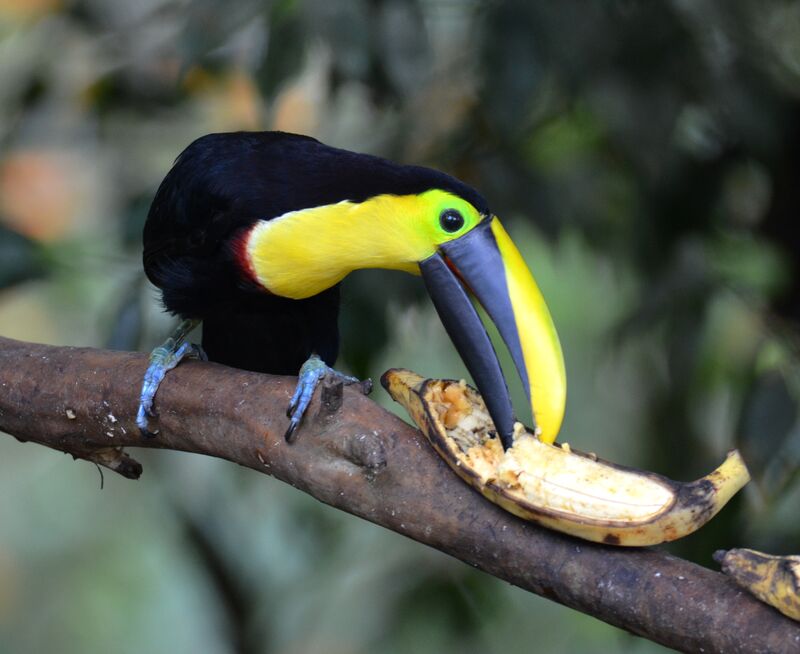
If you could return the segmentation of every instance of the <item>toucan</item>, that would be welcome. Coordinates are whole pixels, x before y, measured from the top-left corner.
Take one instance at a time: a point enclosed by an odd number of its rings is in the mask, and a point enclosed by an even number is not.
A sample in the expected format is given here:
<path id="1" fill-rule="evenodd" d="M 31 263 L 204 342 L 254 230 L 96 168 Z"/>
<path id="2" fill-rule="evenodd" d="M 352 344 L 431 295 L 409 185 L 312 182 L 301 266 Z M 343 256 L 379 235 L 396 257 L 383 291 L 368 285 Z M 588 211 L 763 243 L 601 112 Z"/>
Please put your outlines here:
<path id="1" fill-rule="evenodd" d="M 297 389 L 289 405 L 288 441 L 292 437 L 321 377 L 333 371 L 339 348 L 338 318 L 341 280 L 356 269 L 384 268 L 421 275 L 438 315 L 484 399 L 504 448 L 512 445 L 515 416 L 506 382 L 491 341 L 469 297 L 474 296 L 496 325 L 522 379 L 541 440 L 554 442 L 564 416 L 566 385 L 562 351 L 548 308 L 520 253 L 480 193 L 454 177 L 427 167 L 398 164 L 380 157 L 334 148 L 308 136 L 273 131 L 208 134 L 195 140 L 179 156 L 156 192 L 144 229 L 143 267 L 149 280 L 160 289 L 165 309 L 183 319 L 175 334 L 153 352 L 143 385 L 137 422 L 146 435 L 155 393 L 166 372 L 186 356 L 203 356 L 212 361 L 257 372 L 299 376 Z M 202 321 L 202 349 L 186 341 L 188 333 Z"/>

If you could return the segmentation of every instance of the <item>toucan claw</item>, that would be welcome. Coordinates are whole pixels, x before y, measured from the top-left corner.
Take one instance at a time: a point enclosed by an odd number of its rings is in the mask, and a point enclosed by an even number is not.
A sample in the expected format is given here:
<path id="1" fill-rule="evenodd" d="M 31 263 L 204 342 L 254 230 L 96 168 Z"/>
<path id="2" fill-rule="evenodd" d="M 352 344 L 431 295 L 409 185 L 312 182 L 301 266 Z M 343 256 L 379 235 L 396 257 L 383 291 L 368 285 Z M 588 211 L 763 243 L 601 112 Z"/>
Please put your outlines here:
<path id="1" fill-rule="evenodd" d="M 350 376 L 335 370 L 322 361 L 318 355 L 312 354 L 299 370 L 298 382 L 287 409 L 287 417 L 291 420 L 284 436 L 286 442 L 290 443 L 294 441 L 299 427 L 317 387 L 324 377 L 331 377 L 346 385 L 359 384 L 362 392 L 368 395 L 372 388 L 371 380 L 362 381 L 356 377 Z"/>
<path id="2" fill-rule="evenodd" d="M 207 360 L 207 356 L 199 345 L 184 341 L 186 337 L 200 322 L 195 320 L 185 320 L 165 342 L 153 350 L 150 356 L 149 364 L 144 376 L 137 413 L 136 422 L 141 434 L 145 438 L 153 438 L 158 434 L 158 430 L 149 430 L 149 418 L 157 418 L 157 413 L 153 406 L 154 399 L 157 391 L 167 372 L 175 367 L 185 358 L 193 358 L 201 360 Z"/>

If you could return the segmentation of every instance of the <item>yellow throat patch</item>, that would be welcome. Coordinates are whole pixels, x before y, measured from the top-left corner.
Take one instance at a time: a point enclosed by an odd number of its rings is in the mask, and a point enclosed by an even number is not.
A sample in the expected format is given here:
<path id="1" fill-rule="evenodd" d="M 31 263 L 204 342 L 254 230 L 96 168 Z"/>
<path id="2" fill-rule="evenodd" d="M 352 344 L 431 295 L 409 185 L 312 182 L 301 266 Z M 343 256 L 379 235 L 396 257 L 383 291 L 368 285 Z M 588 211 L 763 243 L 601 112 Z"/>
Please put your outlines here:
<path id="1" fill-rule="evenodd" d="M 294 299 L 311 297 L 333 286 L 354 270 L 369 268 L 394 269 L 419 274 L 418 262 L 432 255 L 440 244 L 461 236 L 480 222 L 481 217 L 474 207 L 456 195 L 438 190 L 432 190 L 416 195 L 380 195 L 361 202 L 346 201 L 287 213 L 270 220 L 259 221 L 246 236 L 244 251 L 246 261 L 259 283 L 273 294 Z M 439 226 L 439 215 L 446 208 L 458 209 L 464 218 L 464 227 L 455 233 L 447 233 Z"/>

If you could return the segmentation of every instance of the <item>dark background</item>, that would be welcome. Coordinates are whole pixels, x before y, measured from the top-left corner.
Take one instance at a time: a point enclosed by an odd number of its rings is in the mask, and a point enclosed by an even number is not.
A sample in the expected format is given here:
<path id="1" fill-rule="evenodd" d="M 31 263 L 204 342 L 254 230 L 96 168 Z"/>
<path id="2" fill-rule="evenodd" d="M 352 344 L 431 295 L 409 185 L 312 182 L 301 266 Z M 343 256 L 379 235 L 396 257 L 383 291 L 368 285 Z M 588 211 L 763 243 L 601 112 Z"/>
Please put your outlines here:
<path id="1" fill-rule="evenodd" d="M 562 439 L 611 459 L 686 480 L 707 473 L 734 445 L 742 448 L 755 480 L 713 522 L 668 549 L 707 566 L 715 549 L 751 545 L 775 553 L 800 553 L 800 430 L 798 426 L 800 285 L 796 222 L 800 209 L 800 3 L 749 0 L 648 2 L 401 1 L 281 2 L 0 0 L 0 334 L 34 341 L 145 350 L 162 340 L 172 325 L 140 271 L 140 230 L 157 185 L 182 147 L 203 133 L 241 129 L 280 129 L 311 134 L 333 145 L 441 168 L 478 187 L 508 227 L 543 289 L 562 338 L 570 391 Z M 145 475 L 138 484 L 107 475 L 103 491 L 95 468 L 41 448 L 0 437 L 0 652 L 124 652 L 654 652 L 662 649 L 502 583 L 421 546 L 319 504 L 280 483 L 218 461 L 170 453 L 145 454 Z M 341 369 L 376 377 L 388 366 L 408 366 L 431 376 L 465 375 L 417 279 L 400 273 L 363 271 L 345 281 Z M 510 375 L 518 408 L 525 405 L 518 382 Z"/>

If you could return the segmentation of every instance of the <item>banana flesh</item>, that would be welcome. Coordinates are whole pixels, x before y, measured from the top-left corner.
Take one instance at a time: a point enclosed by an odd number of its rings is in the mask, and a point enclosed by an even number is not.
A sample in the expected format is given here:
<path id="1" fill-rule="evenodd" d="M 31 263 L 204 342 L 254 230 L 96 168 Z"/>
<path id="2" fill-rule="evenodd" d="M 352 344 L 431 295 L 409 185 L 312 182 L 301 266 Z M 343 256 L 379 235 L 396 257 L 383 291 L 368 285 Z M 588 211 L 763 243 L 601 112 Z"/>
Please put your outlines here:
<path id="1" fill-rule="evenodd" d="M 733 549 L 726 552 L 721 550 L 714 554 L 714 559 L 721 564 L 723 572 L 762 601 L 771 605 L 792 619 L 800 621 L 800 556 L 773 556 L 749 549 Z"/>
<path id="2" fill-rule="evenodd" d="M 391 369 L 380 380 L 392 397 L 405 408 L 436 450 L 459 476 L 489 499 L 517 516 L 590 541 L 627 546 L 646 546 L 677 539 L 694 531 L 711 519 L 750 478 L 740 454 L 734 450 L 714 472 L 692 483 L 679 483 L 655 474 L 624 467 L 572 450 L 566 445 L 545 444 L 518 423 L 513 447 L 504 452 L 498 438 L 493 437 L 493 425 L 480 395 L 464 382 L 426 379 L 408 370 Z"/>

